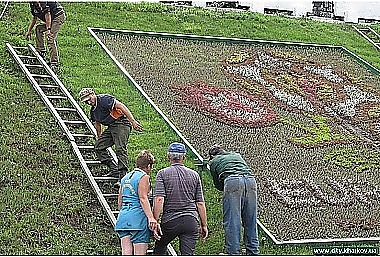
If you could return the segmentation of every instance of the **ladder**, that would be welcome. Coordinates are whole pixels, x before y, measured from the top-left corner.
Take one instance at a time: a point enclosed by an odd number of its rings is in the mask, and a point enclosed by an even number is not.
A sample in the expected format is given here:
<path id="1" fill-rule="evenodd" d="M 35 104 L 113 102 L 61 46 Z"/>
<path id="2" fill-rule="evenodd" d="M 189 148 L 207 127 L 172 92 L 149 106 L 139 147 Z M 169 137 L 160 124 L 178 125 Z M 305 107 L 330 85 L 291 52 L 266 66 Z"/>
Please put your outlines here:
<path id="1" fill-rule="evenodd" d="M 110 184 L 117 181 L 117 178 L 109 177 L 102 177 L 100 174 L 102 165 L 96 158 L 93 147 L 96 133 L 96 130 L 89 119 L 75 100 L 70 93 L 51 69 L 33 46 L 29 44 L 28 47 L 15 47 L 6 42 L 7 49 L 26 75 L 29 80 L 54 117 L 72 146 L 73 150 L 80 162 L 82 168 L 85 172 L 92 187 L 95 192 L 97 197 L 113 226 L 115 225 L 118 212 L 117 209 L 117 194 L 109 190 L 113 187 L 105 184 L 106 181 Z M 107 149 L 116 162 L 118 161 L 115 154 L 111 148 Z"/>
<path id="2" fill-rule="evenodd" d="M 3 9 L 0 15 L 0 21 L 4 15 L 6 11 L 10 1 L 6 1 L 4 5 Z"/>
<path id="3" fill-rule="evenodd" d="M 96 130 L 92 123 L 79 105 L 54 72 L 47 64 L 34 47 L 30 44 L 26 47 L 16 47 L 6 43 L 7 49 L 25 74 L 35 90 L 44 102 L 54 117 L 70 143 L 74 152 L 78 159 L 99 201 L 106 213 L 113 227 L 115 226 L 118 213 L 117 204 L 118 192 L 114 193 L 113 185 L 119 178 L 101 176 L 104 171 L 100 162 L 96 158 L 93 145 L 95 141 Z M 111 147 L 107 149 L 116 164 L 117 162 L 117 157 Z M 171 255 L 178 256 L 170 243 L 167 248 Z M 152 254 L 152 249 L 147 251 Z"/>
<path id="4" fill-rule="evenodd" d="M 368 26 L 364 28 L 360 28 L 355 26 L 353 26 L 354 29 L 368 41 L 372 44 L 379 50 L 380 50 L 380 37 L 379 33 L 378 33 L 370 27 Z"/>

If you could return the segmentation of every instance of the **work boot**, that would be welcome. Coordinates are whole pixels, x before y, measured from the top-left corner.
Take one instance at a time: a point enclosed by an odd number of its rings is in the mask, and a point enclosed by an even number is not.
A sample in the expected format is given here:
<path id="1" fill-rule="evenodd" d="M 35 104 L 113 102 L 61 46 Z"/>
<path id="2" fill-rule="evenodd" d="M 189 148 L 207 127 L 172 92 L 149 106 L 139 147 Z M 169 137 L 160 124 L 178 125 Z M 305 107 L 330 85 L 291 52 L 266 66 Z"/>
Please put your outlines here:
<path id="1" fill-rule="evenodd" d="M 46 51 L 37 50 L 38 54 L 44 59 L 46 57 L 47 53 Z"/>
<path id="2" fill-rule="evenodd" d="M 108 177 L 112 177 L 119 178 L 119 172 L 117 166 L 113 161 L 109 161 L 107 164 L 108 168 L 109 166 L 109 171 L 108 173 L 103 175 L 103 176 Z"/>
<path id="3" fill-rule="evenodd" d="M 59 73 L 60 72 L 60 68 L 59 64 L 51 64 L 50 67 L 53 72 L 54 70 L 54 73 Z"/>
<path id="4" fill-rule="evenodd" d="M 121 183 L 120 183 L 122 178 L 126 175 L 127 171 L 127 169 L 123 168 L 124 169 L 119 169 L 118 171 L 118 175 L 119 179 L 118 182 L 117 182 L 112 186 L 116 189 L 119 189 L 121 185 Z"/>
<path id="5" fill-rule="evenodd" d="M 119 181 L 115 183 L 114 182 L 113 188 L 115 189 L 119 189 L 121 185 L 120 181 Z"/>

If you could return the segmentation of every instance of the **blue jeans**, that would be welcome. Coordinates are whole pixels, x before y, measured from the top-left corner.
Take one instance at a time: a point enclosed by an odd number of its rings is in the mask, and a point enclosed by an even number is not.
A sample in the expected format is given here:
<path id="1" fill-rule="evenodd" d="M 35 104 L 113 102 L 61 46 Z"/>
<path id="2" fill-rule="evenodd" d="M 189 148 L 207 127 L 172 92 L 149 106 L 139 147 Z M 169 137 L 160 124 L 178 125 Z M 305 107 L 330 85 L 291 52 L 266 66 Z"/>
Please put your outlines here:
<path id="1" fill-rule="evenodd" d="M 224 181 L 223 208 L 223 224 L 225 232 L 225 241 L 227 254 L 234 255 L 238 255 L 240 251 L 241 225 L 244 227 L 244 242 L 247 255 L 259 255 L 259 245 L 257 229 L 257 186 L 255 178 L 251 175 L 229 175 Z"/>

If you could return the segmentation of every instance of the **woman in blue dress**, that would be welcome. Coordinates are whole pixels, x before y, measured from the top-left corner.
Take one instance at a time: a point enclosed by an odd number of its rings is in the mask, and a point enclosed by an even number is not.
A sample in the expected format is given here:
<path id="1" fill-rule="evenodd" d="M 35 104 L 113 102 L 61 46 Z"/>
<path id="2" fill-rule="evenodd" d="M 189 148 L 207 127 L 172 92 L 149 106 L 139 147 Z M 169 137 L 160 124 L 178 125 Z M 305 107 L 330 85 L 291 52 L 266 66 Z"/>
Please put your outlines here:
<path id="1" fill-rule="evenodd" d="M 132 171 L 126 174 L 121 180 L 121 185 L 119 190 L 118 203 L 118 207 L 120 211 L 115 226 L 115 230 L 118 234 L 121 241 L 122 255 L 146 255 L 152 231 L 155 231 L 157 226 L 157 222 L 154 218 L 148 196 L 151 190 L 149 178 L 149 174 L 153 167 L 154 157 L 148 150 L 144 150 L 136 157 L 136 168 Z"/>

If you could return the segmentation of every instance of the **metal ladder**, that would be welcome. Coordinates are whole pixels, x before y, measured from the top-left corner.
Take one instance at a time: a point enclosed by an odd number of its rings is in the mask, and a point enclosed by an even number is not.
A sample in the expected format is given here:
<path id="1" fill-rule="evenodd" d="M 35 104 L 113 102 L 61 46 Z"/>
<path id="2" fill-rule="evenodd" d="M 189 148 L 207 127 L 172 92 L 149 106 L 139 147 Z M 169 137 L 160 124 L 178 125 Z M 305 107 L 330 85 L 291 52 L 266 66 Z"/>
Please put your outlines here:
<path id="1" fill-rule="evenodd" d="M 6 1 L 4 4 L 3 10 L 2 11 L 0 15 L 0 21 L 4 15 L 6 11 L 10 1 Z"/>
<path id="2" fill-rule="evenodd" d="M 108 217 L 112 224 L 115 225 L 117 213 L 117 195 L 112 188 L 112 182 L 116 182 L 117 178 L 100 176 L 101 168 L 101 164 L 96 158 L 93 147 L 96 133 L 95 129 L 91 122 L 76 101 L 33 46 L 29 44 L 28 47 L 16 47 L 12 46 L 8 43 L 6 43 L 8 50 L 24 72 L 34 88 L 51 112 L 67 138 L 71 144 L 73 150 L 79 160 L 81 165 L 87 176 L 89 181 Z M 116 155 L 110 147 L 108 150 L 116 162 L 117 160 Z M 111 184 L 108 188 L 104 185 L 107 181 Z M 115 201 L 111 201 L 113 197 Z"/>
<path id="3" fill-rule="evenodd" d="M 379 50 L 380 50 L 380 37 L 379 33 L 378 33 L 370 27 L 368 26 L 364 28 L 360 28 L 355 26 L 353 26 L 354 29 L 368 41 L 372 44 Z"/>
<path id="4" fill-rule="evenodd" d="M 95 140 L 96 130 L 92 123 L 72 96 L 54 72 L 47 64 L 32 45 L 28 44 L 28 47 L 16 47 L 6 43 L 7 49 L 26 75 L 36 91 L 49 109 L 69 141 L 97 197 L 113 226 L 115 225 L 117 216 L 119 212 L 117 209 L 117 200 L 118 194 L 113 187 L 114 182 L 119 178 L 101 176 L 102 170 L 102 165 L 96 158 L 93 145 Z M 171 244 L 168 244 L 168 250 L 171 255 L 178 256 Z M 117 159 L 116 155 L 112 149 L 108 148 L 110 154 L 117 164 Z M 147 251 L 152 254 L 152 249 Z"/>

